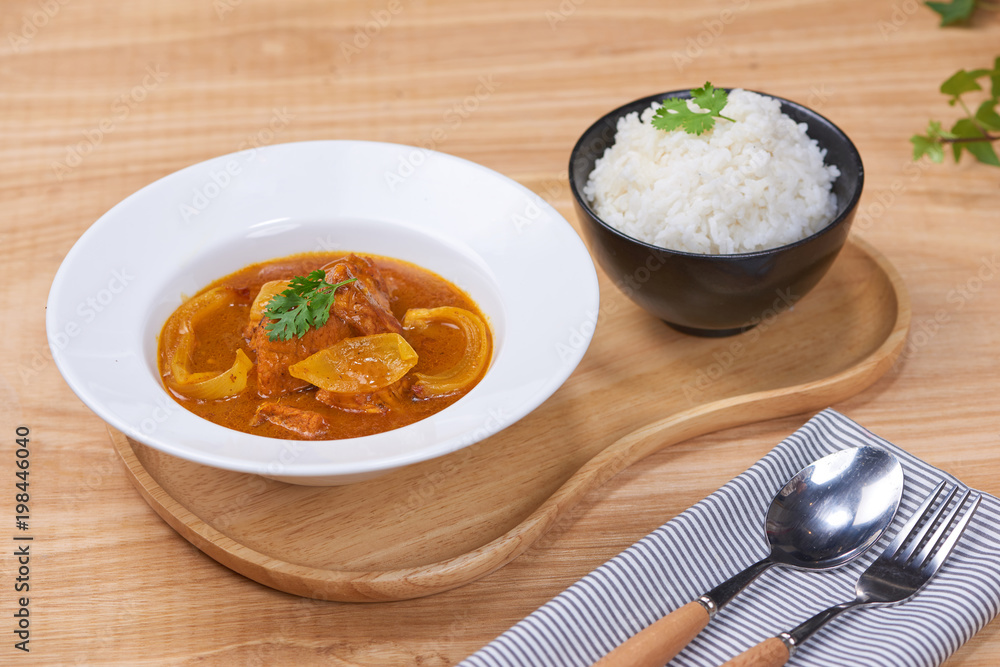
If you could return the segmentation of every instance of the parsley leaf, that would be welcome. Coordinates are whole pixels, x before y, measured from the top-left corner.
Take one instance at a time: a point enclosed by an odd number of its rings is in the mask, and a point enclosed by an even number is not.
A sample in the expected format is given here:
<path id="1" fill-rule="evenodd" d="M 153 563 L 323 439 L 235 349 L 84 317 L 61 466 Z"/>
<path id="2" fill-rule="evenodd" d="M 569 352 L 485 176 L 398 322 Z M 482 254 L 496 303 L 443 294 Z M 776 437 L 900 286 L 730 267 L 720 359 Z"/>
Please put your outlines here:
<path id="1" fill-rule="evenodd" d="M 318 268 L 305 276 L 297 276 L 291 279 L 287 289 L 273 297 L 268 303 L 264 316 L 271 320 L 266 327 L 269 340 L 274 341 L 278 340 L 287 341 L 294 336 L 301 337 L 311 328 L 321 328 L 328 320 L 337 288 L 357 280 L 353 278 L 334 284 L 325 282 L 326 273 Z"/>
<path id="2" fill-rule="evenodd" d="M 943 2 L 933 2 L 929 1 L 925 3 L 929 8 L 941 16 L 941 26 L 946 26 L 968 21 L 971 17 L 976 7 L 977 0 L 953 0 L 949 3 Z"/>
<path id="3" fill-rule="evenodd" d="M 671 98 L 664 100 L 651 121 L 652 126 L 660 130 L 670 131 L 680 128 L 691 134 L 700 135 L 714 127 L 716 117 L 735 122 L 734 120 L 721 114 L 727 103 L 728 95 L 725 90 L 716 89 L 707 81 L 703 87 L 692 90 L 691 100 L 701 111 L 690 110 L 686 98 Z"/>

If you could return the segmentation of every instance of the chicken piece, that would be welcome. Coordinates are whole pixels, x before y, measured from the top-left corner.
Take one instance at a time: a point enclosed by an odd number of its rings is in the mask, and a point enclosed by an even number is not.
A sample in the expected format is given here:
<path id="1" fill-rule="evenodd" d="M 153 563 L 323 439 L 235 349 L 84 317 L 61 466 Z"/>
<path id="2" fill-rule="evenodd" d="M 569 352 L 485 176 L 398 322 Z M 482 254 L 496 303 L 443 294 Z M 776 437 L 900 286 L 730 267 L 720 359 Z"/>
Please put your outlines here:
<path id="1" fill-rule="evenodd" d="M 363 394 L 341 394 L 319 389 L 315 396 L 317 400 L 329 406 L 349 412 L 373 414 L 384 414 L 399 406 L 402 401 L 406 400 L 404 396 L 406 390 L 404 386 L 405 379 L 390 386 L 375 392 Z"/>
<path id="2" fill-rule="evenodd" d="M 388 285 L 374 264 L 370 259 L 351 254 L 327 266 L 326 281 L 333 284 L 352 278 L 357 280 L 347 285 L 348 289 L 338 290 L 332 312 L 345 321 L 351 323 L 361 336 L 380 333 L 393 333 L 402 334 L 402 326 L 392 312 L 390 307 Z"/>
<path id="3" fill-rule="evenodd" d="M 328 423 L 323 416 L 315 412 L 272 402 L 267 402 L 260 405 L 251 421 L 250 426 L 259 426 L 265 422 L 269 422 L 275 425 L 310 439 L 319 439 L 328 436 L 330 428 Z"/>
<path id="4" fill-rule="evenodd" d="M 260 302 L 281 291 L 280 281 L 267 282 L 261 290 L 264 295 L 255 300 L 252 316 L 244 333 L 250 347 L 256 354 L 258 396 L 265 398 L 280 396 L 311 386 L 306 381 L 290 376 L 288 367 L 348 337 L 377 333 L 402 332 L 402 327 L 389 308 L 389 298 L 385 291 L 385 282 L 371 260 L 354 255 L 350 255 L 329 266 L 326 281 L 334 283 L 353 277 L 358 279 L 338 289 L 328 321 L 318 329 L 310 329 L 300 337 L 294 337 L 286 341 L 270 340 L 266 328 L 270 320 L 259 316 L 266 304 Z"/>
<path id="5" fill-rule="evenodd" d="M 308 357 L 317 352 L 353 335 L 351 327 L 338 318 L 331 316 L 327 323 L 319 329 L 311 329 L 300 337 L 294 337 L 286 341 L 269 339 L 264 319 L 255 327 L 249 342 L 249 347 L 256 352 L 257 383 L 258 395 L 263 398 L 281 396 L 311 386 L 305 381 L 291 376 L 288 370 L 289 366 Z"/>

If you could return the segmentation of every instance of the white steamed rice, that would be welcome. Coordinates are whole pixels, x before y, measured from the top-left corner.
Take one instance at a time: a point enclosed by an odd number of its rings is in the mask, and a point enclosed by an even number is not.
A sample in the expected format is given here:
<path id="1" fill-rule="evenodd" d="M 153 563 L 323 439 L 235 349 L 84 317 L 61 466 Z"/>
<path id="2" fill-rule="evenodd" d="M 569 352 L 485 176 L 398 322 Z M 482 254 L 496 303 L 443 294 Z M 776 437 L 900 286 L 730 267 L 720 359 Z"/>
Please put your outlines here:
<path id="1" fill-rule="evenodd" d="M 597 162 L 583 191 L 598 216 L 627 235 L 664 248 L 703 254 L 735 254 L 777 247 L 806 238 L 831 223 L 836 211 L 836 196 L 830 191 L 839 169 L 824 164 L 825 151 L 806 135 L 806 124 L 797 124 L 780 110 L 780 101 L 743 90 L 732 90 L 722 113 L 736 122 L 717 118 L 713 129 L 698 136 L 679 130 L 668 132 L 653 128 L 650 121 L 660 103 L 655 103 L 640 115 L 636 111 L 618 120 L 615 142 Z"/>

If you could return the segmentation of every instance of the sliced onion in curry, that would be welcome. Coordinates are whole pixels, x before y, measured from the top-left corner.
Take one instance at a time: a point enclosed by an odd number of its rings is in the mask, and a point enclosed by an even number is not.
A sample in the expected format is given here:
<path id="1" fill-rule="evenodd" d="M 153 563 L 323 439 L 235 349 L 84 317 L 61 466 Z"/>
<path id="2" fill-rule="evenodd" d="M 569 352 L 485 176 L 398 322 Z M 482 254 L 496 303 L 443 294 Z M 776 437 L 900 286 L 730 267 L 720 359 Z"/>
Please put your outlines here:
<path id="1" fill-rule="evenodd" d="M 253 363 L 245 352 L 241 349 L 237 349 L 236 358 L 232 367 L 220 373 L 197 373 L 189 376 L 189 382 L 184 384 L 174 383 L 169 384 L 174 390 L 190 398 L 205 400 L 227 398 L 239 394 L 246 388 L 248 375 Z"/>
<path id="2" fill-rule="evenodd" d="M 382 333 L 344 339 L 288 367 L 288 371 L 291 376 L 308 382 L 324 390 L 338 394 L 365 394 L 380 390 L 400 380 L 418 362 L 418 355 L 403 337 L 395 333 Z"/>
<path id="3" fill-rule="evenodd" d="M 402 322 L 404 330 L 421 331 L 434 324 L 452 325 L 462 332 L 465 342 L 465 350 L 458 362 L 450 368 L 436 374 L 413 373 L 414 381 L 412 388 L 415 395 L 428 398 L 448 395 L 461 390 L 479 379 L 488 362 L 490 347 L 488 332 L 485 322 L 476 314 L 465 309 L 451 306 L 445 306 L 427 309 L 423 308 L 408 309 Z"/>
<path id="4" fill-rule="evenodd" d="M 231 300 L 231 291 L 219 286 L 183 303 L 168 320 L 163 329 L 163 347 L 170 365 L 170 374 L 166 379 L 170 388 L 187 397 L 202 400 L 226 398 L 240 394 L 246 387 L 248 374 L 253 363 L 242 349 L 237 349 L 235 361 L 229 369 L 221 372 L 193 372 L 188 368 L 196 343 L 194 331 L 199 322 L 229 304 Z"/>

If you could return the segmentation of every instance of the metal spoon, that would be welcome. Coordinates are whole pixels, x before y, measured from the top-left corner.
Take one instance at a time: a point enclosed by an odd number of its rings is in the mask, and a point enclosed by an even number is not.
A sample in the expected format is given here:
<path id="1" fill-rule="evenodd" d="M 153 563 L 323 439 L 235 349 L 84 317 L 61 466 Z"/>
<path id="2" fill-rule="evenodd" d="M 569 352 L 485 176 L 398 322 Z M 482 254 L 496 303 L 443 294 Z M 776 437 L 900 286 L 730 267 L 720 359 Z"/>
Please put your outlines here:
<path id="1" fill-rule="evenodd" d="M 727 603 L 769 567 L 779 564 L 802 569 L 829 569 L 845 564 L 872 546 L 890 524 L 899 504 L 903 488 L 903 472 L 894 455 L 878 448 L 866 446 L 842 450 L 818 460 L 800 471 L 775 495 L 766 514 L 765 531 L 771 550 L 770 555 L 740 572 L 710 591 L 639 632 L 599 661 L 594 667 L 661 667 L 689 643 Z"/>

